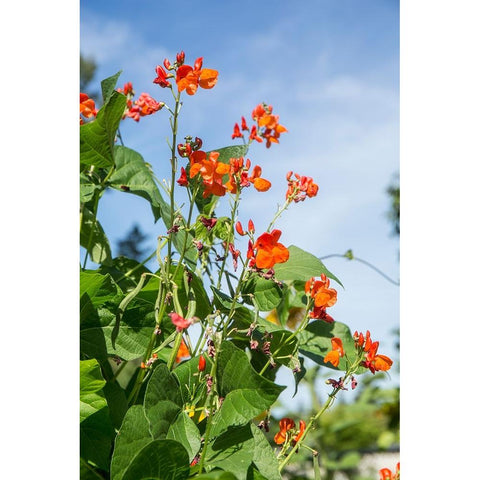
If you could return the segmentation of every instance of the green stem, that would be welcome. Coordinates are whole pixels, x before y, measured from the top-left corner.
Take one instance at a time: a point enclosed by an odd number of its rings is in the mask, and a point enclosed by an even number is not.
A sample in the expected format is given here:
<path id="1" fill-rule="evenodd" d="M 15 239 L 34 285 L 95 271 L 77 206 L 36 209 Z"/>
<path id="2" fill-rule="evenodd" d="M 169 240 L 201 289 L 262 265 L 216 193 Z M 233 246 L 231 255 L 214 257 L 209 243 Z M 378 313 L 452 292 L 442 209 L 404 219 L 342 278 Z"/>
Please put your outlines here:
<path id="1" fill-rule="evenodd" d="M 291 199 L 287 199 L 283 205 L 279 208 L 274 216 L 267 229 L 267 232 L 270 232 L 271 228 L 272 228 L 276 221 L 281 215 L 288 207 L 291 202 Z"/>
<path id="2" fill-rule="evenodd" d="M 318 258 L 321 260 L 334 257 L 346 258 L 350 260 L 355 260 L 361 263 L 362 263 L 375 271 L 391 283 L 398 286 L 400 285 L 400 281 L 396 281 L 389 277 L 379 269 L 370 263 L 362 259 L 355 257 L 350 257 L 344 254 L 331 254 Z"/>
<path id="3" fill-rule="evenodd" d="M 217 288 L 220 289 L 221 285 L 221 281 L 225 268 L 229 252 L 229 245 L 234 239 L 234 224 L 236 216 L 239 203 L 240 193 L 240 188 L 238 188 L 235 197 L 234 204 L 232 208 L 228 235 L 227 240 L 224 251 L 224 256 L 218 278 L 217 284 Z"/>

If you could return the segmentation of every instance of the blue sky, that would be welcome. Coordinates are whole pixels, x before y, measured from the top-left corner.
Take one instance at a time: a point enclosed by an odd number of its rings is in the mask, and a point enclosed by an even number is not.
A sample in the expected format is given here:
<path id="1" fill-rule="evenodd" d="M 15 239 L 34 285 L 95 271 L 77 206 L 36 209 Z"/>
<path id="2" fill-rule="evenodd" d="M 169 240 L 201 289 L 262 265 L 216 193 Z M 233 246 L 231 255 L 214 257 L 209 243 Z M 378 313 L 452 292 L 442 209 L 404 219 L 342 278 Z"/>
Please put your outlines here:
<path id="1" fill-rule="evenodd" d="M 204 67 L 218 69 L 218 83 L 212 91 L 201 90 L 193 97 L 184 96 L 183 116 L 180 127 L 180 138 L 188 134 L 201 137 L 207 150 L 231 144 L 232 125 L 243 115 L 248 118 L 254 106 L 263 101 L 271 105 L 289 131 L 281 137 L 280 143 L 267 150 L 262 144 L 253 145 L 248 156 L 262 166 L 264 175 L 274 184 L 268 193 L 246 192 L 240 214 L 243 221 L 253 218 L 258 230 L 266 228 L 285 192 L 285 173 L 290 170 L 313 177 L 319 187 L 318 197 L 292 206 L 280 219 L 276 226 L 283 231 L 281 241 L 287 245 L 294 244 L 320 257 L 352 249 L 355 255 L 373 264 L 395 280 L 399 279 L 399 244 L 386 217 L 389 201 L 385 190 L 399 170 L 399 6 L 397 1 L 385 0 L 332 2 L 305 0 L 300 7 L 292 2 L 182 2 L 180 11 L 174 2 L 138 1 L 132 11 L 131 2 L 82 0 L 80 4 L 80 49 L 84 55 L 93 57 L 98 64 L 96 83 L 122 69 L 119 85 L 131 80 L 137 95 L 146 91 L 159 101 L 169 101 L 169 92 L 152 83 L 157 64 L 183 50 L 190 65 L 199 56 L 204 57 Z M 397 359 L 392 330 L 399 326 L 399 288 L 360 263 L 333 258 L 324 262 L 341 280 L 346 289 L 339 288 L 339 299 L 330 314 L 355 330 L 370 330 L 374 338 L 381 341 L 380 351 Z M 154 225 L 148 204 L 141 199 L 119 193 L 110 193 L 101 200 L 99 217 L 114 246 L 136 221 L 153 240 L 165 230 L 161 222 Z M 142 118 L 139 124 L 127 119 L 120 127 L 125 144 L 141 153 L 162 179 L 168 175 L 168 153 L 165 140 L 169 134 L 167 111 L 161 111 L 154 116 Z"/>

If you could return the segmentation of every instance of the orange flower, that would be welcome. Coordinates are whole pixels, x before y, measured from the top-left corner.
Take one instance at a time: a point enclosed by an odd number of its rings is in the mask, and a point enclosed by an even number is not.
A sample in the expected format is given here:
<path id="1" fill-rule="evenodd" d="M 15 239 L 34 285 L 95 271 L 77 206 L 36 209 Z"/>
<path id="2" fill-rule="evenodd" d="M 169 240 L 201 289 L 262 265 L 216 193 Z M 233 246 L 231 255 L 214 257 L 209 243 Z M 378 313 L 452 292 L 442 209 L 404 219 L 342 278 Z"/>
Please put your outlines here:
<path id="1" fill-rule="evenodd" d="M 176 363 L 179 363 L 182 359 L 190 357 L 190 353 L 187 346 L 182 337 L 182 340 L 179 348 L 177 352 L 176 359 Z"/>
<path id="2" fill-rule="evenodd" d="M 331 307 L 336 303 L 337 299 L 337 290 L 330 288 L 330 281 L 323 272 L 321 275 L 321 280 L 314 281 L 316 280 L 313 276 L 305 285 L 305 292 L 311 295 L 314 299 L 314 303 L 315 307 Z"/>
<path id="3" fill-rule="evenodd" d="M 204 188 L 203 197 L 205 198 L 211 195 L 224 196 L 226 192 L 226 188 L 222 183 L 224 175 L 228 173 L 230 168 L 229 165 L 217 161 L 219 154 L 218 152 L 210 152 L 208 158 L 205 151 L 197 150 L 190 157 L 191 166 L 190 167 L 190 178 L 195 177 L 198 173 L 202 176 Z"/>
<path id="4" fill-rule="evenodd" d="M 226 188 L 233 194 L 237 193 L 238 187 L 249 187 L 252 182 L 257 191 L 263 192 L 269 190 L 272 184 L 268 180 L 261 178 L 262 170 L 260 166 L 256 165 L 253 169 L 251 176 L 248 171 L 251 165 L 250 159 L 246 159 L 245 166 L 243 157 L 239 158 L 231 158 L 229 164 L 230 164 L 229 173 L 229 179 L 225 185 Z"/>
<path id="5" fill-rule="evenodd" d="M 280 445 L 284 443 L 285 442 L 287 437 L 287 433 L 295 428 L 295 423 L 292 419 L 285 417 L 279 421 L 280 430 L 274 437 L 274 439 L 275 443 Z"/>
<path id="6" fill-rule="evenodd" d="M 95 104 L 94 100 L 90 98 L 86 93 L 80 93 L 80 113 L 83 117 L 87 118 L 91 118 L 97 116 L 97 111 L 95 108 Z M 80 124 L 84 123 L 82 118 L 80 116 Z"/>
<path id="7" fill-rule="evenodd" d="M 177 70 L 176 81 L 179 92 L 186 90 L 187 94 L 191 95 L 195 94 L 199 86 L 205 89 L 211 89 L 217 83 L 218 71 L 211 69 L 202 69 L 203 58 L 201 57 L 196 60 L 193 68 L 188 65 L 180 65 Z"/>
<path id="8" fill-rule="evenodd" d="M 281 231 L 276 229 L 271 232 L 272 233 L 264 232 L 256 241 L 252 248 L 257 251 L 255 258 L 255 264 L 257 268 L 264 268 L 268 269 L 273 268 L 274 265 L 278 263 L 283 263 L 287 261 L 289 257 L 289 251 L 284 245 L 278 242 L 281 235 Z"/>
<path id="9" fill-rule="evenodd" d="M 390 469 L 386 468 L 382 468 L 380 471 L 379 469 L 380 476 L 380 480 L 399 480 L 400 478 L 400 463 L 398 462 L 396 466 L 396 471 L 394 475 Z"/>
<path id="10" fill-rule="evenodd" d="M 344 352 L 342 340 L 336 336 L 331 339 L 332 350 L 328 352 L 324 358 L 324 363 L 330 362 L 333 366 L 337 367 L 339 364 L 339 359 L 344 356 Z"/>
<path id="11" fill-rule="evenodd" d="M 301 438 L 305 430 L 306 426 L 305 422 L 302 420 L 300 420 L 299 423 L 299 427 L 300 429 L 297 434 L 292 441 L 293 444 L 295 445 Z"/>
<path id="12" fill-rule="evenodd" d="M 387 371 L 391 368 L 393 361 L 388 356 L 377 354 L 379 343 L 378 341 L 373 342 L 370 335 L 370 333 L 367 329 L 365 336 L 361 333 L 359 334 L 356 330 L 353 336 L 356 348 L 360 351 L 366 352 L 365 358 L 362 362 L 361 365 L 369 369 L 374 375 L 376 371 Z"/>

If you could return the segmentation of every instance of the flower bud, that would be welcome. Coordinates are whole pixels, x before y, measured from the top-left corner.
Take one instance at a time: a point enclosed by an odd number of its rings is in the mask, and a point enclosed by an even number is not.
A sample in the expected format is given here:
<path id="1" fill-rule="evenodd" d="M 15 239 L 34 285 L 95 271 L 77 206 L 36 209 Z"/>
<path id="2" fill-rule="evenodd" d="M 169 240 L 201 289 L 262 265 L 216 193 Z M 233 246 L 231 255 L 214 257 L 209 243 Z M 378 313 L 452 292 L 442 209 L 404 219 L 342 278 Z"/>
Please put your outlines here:
<path id="1" fill-rule="evenodd" d="M 206 361 L 202 354 L 199 358 L 198 369 L 200 371 L 204 371 L 206 366 Z"/>
<path id="2" fill-rule="evenodd" d="M 181 53 L 177 53 L 176 58 L 177 67 L 178 66 L 184 65 L 183 64 L 185 60 L 185 55 L 184 51 L 179 52 Z"/>
<path id="3" fill-rule="evenodd" d="M 169 60 L 166 58 L 165 57 L 163 64 L 166 69 L 169 70 L 171 69 L 171 65 Z"/>
<path id="4" fill-rule="evenodd" d="M 250 219 L 248 223 L 248 229 L 249 233 L 253 234 L 255 233 L 255 229 L 253 221 Z"/>
<path id="5" fill-rule="evenodd" d="M 246 235 L 246 234 L 243 229 L 242 225 L 240 221 L 237 221 L 235 228 L 238 234 L 242 236 Z"/>

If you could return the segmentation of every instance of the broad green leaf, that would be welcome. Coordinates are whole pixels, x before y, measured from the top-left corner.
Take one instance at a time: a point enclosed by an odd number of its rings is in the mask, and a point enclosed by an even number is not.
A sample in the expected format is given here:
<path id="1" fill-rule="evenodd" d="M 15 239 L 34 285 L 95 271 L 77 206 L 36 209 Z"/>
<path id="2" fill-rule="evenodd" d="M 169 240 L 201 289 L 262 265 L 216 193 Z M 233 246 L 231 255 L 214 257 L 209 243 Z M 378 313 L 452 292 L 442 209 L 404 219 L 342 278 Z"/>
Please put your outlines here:
<path id="1" fill-rule="evenodd" d="M 144 413 L 143 407 L 139 405 L 133 405 L 127 412 L 122 423 L 120 430 L 115 440 L 115 445 L 111 465 L 111 480 L 121 480 L 125 472 L 139 451 L 153 440 L 149 430 L 149 423 Z"/>
<path id="2" fill-rule="evenodd" d="M 123 146 L 115 146 L 114 150 L 115 168 L 115 173 L 110 177 L 109 186 L 118 190 L 127 192 L 141 197 L 145 199 L 150 203 L 153 214 L 156 222 L 162 215 L 162 211 L 161 207 L 163 202 L 161 194 L 155 182 L 152 169 L 145 162 L 143 158 L 138 152 Z"/>
<path id="3" fill-rule="evenodd" d="M 93 307 L 97 308 L 108 302 L 116 303 L 120 301 L 123 295 L 120 289 L 109 274 L 102 274 L 91 271 L 82 271 L 80 274 L 80 290 L 81 306 L 88 301 Z"/>
<path id="4" fill-rule="evenodd" d="M 90 202 L 93 198 L 96 191 L 100 192 L 102 188 L 100 185 L 96 184 L 92 181 L 90 177 L 83 173 L 80 173 L 80 203 L 86 203 Z"/>
<path id="5" fill-rule="evenodd" d="M 94 263 L 101 264 L 110 265 L 112 260 L 110 244 L 106 235 L 101 225 L 98 220 L 88 208 L 84 205 L 82 209 L 82 218 L 80 234 L 80 245 L 86 249 L 91 259 Z"/>
<path id="6" fill-rule="evenodd" d="M 288 261 L 284 263 L 275 266 L 275 277 L 279 280 L 297 280 L 306 281 L 312 277 L 319 277 L 323 272 L 327 277 L 336 281 L 339 285 L 343 286 L 339 279 L 326 268 L 322 261 L 315 256 L 293 245 L 288 247 L 290 254 Z"/>
<path id="7" fill-rule="evenodd" d="M 110 96 L 107 103 L 106 102 L 98 112 L 96 118 L 92 121 L 85 124 L 80 127 L 80 164 L 87 166 L 93 165 L 98 168 L 108 168 L 114 165 L 113 147 L 117 130 L 125 110 L 126 102 L 126 97 L 118 92 L 114 91 Z"/>
<path id="8" fill-rule="evenodd" d="M 234 346 L 231 342 L 224 341 L 218 355 L 217 372 L 217 385 L 220 396 L 225 397 L 222 405 L 214 417 L 212 423 L 212 435 L 219 435 L 231 426 L 244 425 L 271 406 L 285 387 L 277 385 L 261 376 L 253 369 L 245 352 Z"/>
<path id="9" fill-rule="evenodd" d="M 348 326 L 340 322 L 329 323 L 321 320 L 317 320 L 310 323 L 303 332 L 298 335 L 299 343 L 299 350 L 318 364 L 332 369 L 345 371 L 347 367 L 346 362 L 346 357 L 350 358 L 350 361 L 354 361 L 356 357 L 356 351 L 353 338 L 350 330 Z M 323 359 L 328 352 L 332 350 L 331 338 L 336 337 L 341 338 L 346 355 L 340 359 L 339 367 L 334 367 L 330 362 L 324 363 Z M 362 373 L 366 370 L 361 368 L 358 373 Z"/>
<path id="10" fill-rule="evenodd" d="M 102 390 L 106 382 L 102 375 L 101 368 L 96 359 L 91 359 L 89 360 L 85 360 L 80 362 L 80 398 L 86 395 L 88 395 Z"/>
<path id="11" fill-rule="evenodd" d="M 168 430 L 166 438 L 169 439 L 175 440 L 184 446 L 188 454 L 189 462 L 191 462 L 199 451 L 201 446 L 201 435 L 195 423 L 184 410 L 177 417 L 175 421 Z"/>
<path id="12" fill-rule="evenodd" d="M 188 478 L 190 469 L 187 452 L 181 444 L 173 440 L 155 440 L 150 443 L 139 451 L 128 467 L 121 480 L 138 480 L 142 479 L 149 480 L 184 480 Z"/>
<path id="13" fill-rule="evenodd" d="M 178 384 L 174 376 L 170 372 L 165 364 L 160 364 L 154 371 L 146 389 L 144 404 L 145 414 L 150 424 L 150 431 L 154 439 L 165 436 L 181 410 L 183 406 L 181 394 Z"/>
<path id="14" fill-rule="evenodd" d="M 96 465 L 104 470 L 108 470 L 111 446 L 114 436 L 114 431 L 110 419 L 107 403 L 102 391 L 105 381 L 102 376 L 100 367 L 96 360 L 85 360 L 80 362 L 80 448 L 81 458 Z"/>
<path id="15" fill-rule="evenodd" d="M 108 102 L 115 89 L 118 79 L 122 71 L 120 71 L 115 74 L 101 81 L 101 86 L 103 102 L 106 103 Z"/>
<path id="16" fill-rule="evenodd" d="M 248 303 L 253 304 L 257 307 L 259 311 L 269 311 L 277 307 L 282 299 L 284 292 L 281 287 L 274 281 L 255 276 L 251 278 L 246 282 L 245 287 L 242 291 L 242 296 Z"/>
<path id="17" fill-rule="evenodd" d="M 268 480 L 282 480 L 279 470 L 279 463 L 269 442 L 261 430 L 253 424 L 249 424 L 255 441 L 255 446 L 252 460 L 260 473 Z"/>
<path id="18" fill-rule="evenodd" d="M 83 355 L 100 359 L 116 355 L 125 360 L 132 360 L 143 355 L 148 344 L 155 326 L 154 314 L 149 307 L 134 307 L 128 309 L 122 318 L 118 335 L 115 341 L 115 349 L 112 344 L 111 338 L 116 322 L 116 317 L 115 313 L 105 308 L 94 311 L 89 311 L 89 315 L 81 319 L 80 332 L 80 349 Z"/>
<path id="19" fill-rule="evenodd" d="M 239 427 L 231 427 L 214 441 L 208 444 L 206 455 L 206 464 L 212 467 L 217 467 L 234 474 L 240 480 L 246 480 L 248 471 L 254 457 L 255 445 L 255 441 L 250 424 Z"/>

